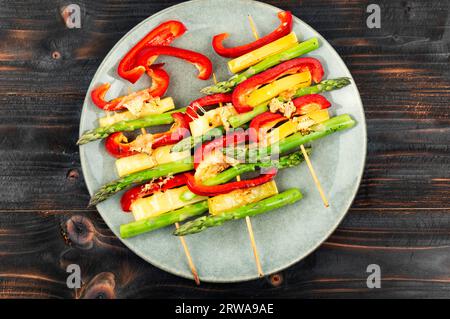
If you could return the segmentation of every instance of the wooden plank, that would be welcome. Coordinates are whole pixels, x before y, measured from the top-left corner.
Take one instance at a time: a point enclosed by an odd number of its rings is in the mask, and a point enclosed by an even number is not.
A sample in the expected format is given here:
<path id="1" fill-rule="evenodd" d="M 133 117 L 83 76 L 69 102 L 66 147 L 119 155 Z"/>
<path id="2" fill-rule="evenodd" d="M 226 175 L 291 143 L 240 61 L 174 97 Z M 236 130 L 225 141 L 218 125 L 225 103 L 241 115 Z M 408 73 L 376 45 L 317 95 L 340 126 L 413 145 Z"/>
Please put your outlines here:
<path id="1" fill-rule="evenodd" d="M 114 285 L 114 296 L 131 298 L 185 296 L 204 298 L 216 297 L 250 297 L 256 293 L 260 298 L 281 297 L 399 297 L 425 297 L 428 293 L 435 297 L 447 296 L 450 288 L 447 268 L 450 245 L 448 231 L 450 224 L 450 209 L 441 209 L 432 212 L 425 210 L 365 210 L 351 211 L 340 229 L 323 244 L 321 248 L 299 263 L 280 274 L 282 281 L 275 284 L 269 278 L 245 283 L 218 285 L 203 283 L 199 289 L 189 281 L 168 274 L 142 261 L 122 245 L 95 212 L 63 211 L 51 211 L 44 213 L 25 211 L 0 214 L 1 231 L 0 240 L 2 263 L 0 270 L 0 289 L 2 297 L 53 297 L 60 298 L 75 297 L 75 292 L 65 286 L 67 265 L 73 263 L 80 265 L 84 285 L 97 281 L 99 274 L 112 276 Z M 366 288 L 366 269 L 369 263 L 380 264 L 383 279 L 381 292 Z M 111 294 L 107 285 L 96 285 L 88 292 L 94 296 Z M 67 231 L 67 223 L 82 217 L 82 224 L 74 231 Z M 85 240 L 89 231 L 93 234 L 90 240 Z M 423 222 L 432 218 L 430 223 Z M 16 270 L 19 263 L 20 271 Z"/>
<path id="2" fill-rule="evenodd" d="M 105 55 L 122 36 L 146 17 L 178 1 L 77 1 L 82 10 L 82 29 L 66 29 L 58 14 L 61 2 L 44 0 L 32 8 L 26 0 L 12 1 L 0 0 L 0 133 L 0 181 L 3 190 L 0 195 L 0 297 L 44 297 L 71 298 L 81 295 L 111 297 L 255 297 L 377 297 L 450 297 L 448 276 L 450 216 L 449 196 L 450 192 L 450 138 L 449 125 L 450 69 L 448 49 L 450 45 L 450 3 L 444 0 L 422 1 L 378 1 L 382 12 L 382 29 L 367 29 L 366 24 L 366 0 L 347 1 L 341 0 L 272 1 L 268 3 L 290 10 L 321 33 L 343 58 L 355 79 L 363 99 L 368 127 L 368 158 L 362 183 L 350 212 L 336 231 L 319 249 L 302 261 L 282 272 L 279 278 L 224 285 L 204 284 L 198 289 L 189 281 L 173 276 L 146 263 L 129 251 L 114 236 L 94 210 L 86 208 L 88 197 L 81 172 L 78 150 L 75 144 L 83 100 L 92 77 Z M 67 239 L 66 221 L 81 215 L 94 236 L 85 243 L 78 233 Z M 70 263 L 81 264 L 85 291 L 67 289 L 65 267 Z M 370 262 L 381 265 L 383 290 L 367 290 L 365 269 Z M 55 51 L 61 55 L 54 59 Z"/>

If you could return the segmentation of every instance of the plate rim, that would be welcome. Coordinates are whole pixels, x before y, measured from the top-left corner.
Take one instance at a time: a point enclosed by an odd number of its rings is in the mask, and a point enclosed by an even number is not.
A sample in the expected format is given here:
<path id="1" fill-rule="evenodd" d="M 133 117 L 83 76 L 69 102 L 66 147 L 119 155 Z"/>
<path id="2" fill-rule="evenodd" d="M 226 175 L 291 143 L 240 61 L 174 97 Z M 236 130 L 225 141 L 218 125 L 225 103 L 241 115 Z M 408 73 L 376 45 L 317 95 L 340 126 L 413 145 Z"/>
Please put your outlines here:
<path id="1" fill-rule="evenodd" d="M 357 181 L 353 186 L 347 203 L 344 207 L 345 212 L 338 218 L 334 224 L 317 243 L 309 249 L 298 255 L 294 260 L 283 265 L 275 268 L 264 274 L 267 276 L 284 270 L 299 262 L 305 258 L 320 247 L 335 230 L 346 216 L 356 196 L 362 180 L 367 157 L 367 129 L 365 111 L 359 90 L 353 77 L 347 66 L 339 54 L 329 42 L 315 29 L 298 17 L 293 15 L 294 22 L 300 22 L 312 30 L 317 34 L 322 45 L 327 45 L 339 58 L 337 62 L 350 75 L 351 81 L 357 93 L 357 102 L 361 105 L 362 113 L 362 119 L 356 124 L 362 126 L 363 155 L 359 164 L 361 168 L 358 175 Z M 83 123 L 88 113 L 83 111 L 85 107 L 89 102 L 91 89 L 97 81 L 101 74 L 100 70 L 109 58 L 120 45 L 137 29 L 150 20 L 157 18 L 159 16 L 183 6 L 189 6 L 193 3 L 209 2 L 212 0 L 190 0 L 169 7 L 157 12 L 138 23 L 119 39 L 105 56 L 96 71 L 87 89 L 80 118 L 79 127 L 79 137 L 83 134 L 81 127 L 81 123 Z M 174 275 L 187 279 L 193 279 L 192 273 L 186 274 L 152 260 L 138 250 L 128 244 L 128 239 L 121 238 L 119 233 L 112 226 L 99 207 L 95 206 L 98 212 L 108 227 L 121 242 L 128 249 L 148 263 L 162 270 Z M 247 275 L 238 276 L 232 279 L 209 278 L 205 279 L 201 278 L 201 281 L 213 283 L 235 283 L 259 279 L 258 275 L 255 271 L 255 275 Z M 91 197 L 94 191 L 87 181 L 84 167 L 87 167 L 87 156 L 83 146 L 79 144 L 80 163 L 85 184 Z M 273 5 L 255 0 L 236 0 L 243 2 L 251 3 L 277 11 L 284 10 Z"/>

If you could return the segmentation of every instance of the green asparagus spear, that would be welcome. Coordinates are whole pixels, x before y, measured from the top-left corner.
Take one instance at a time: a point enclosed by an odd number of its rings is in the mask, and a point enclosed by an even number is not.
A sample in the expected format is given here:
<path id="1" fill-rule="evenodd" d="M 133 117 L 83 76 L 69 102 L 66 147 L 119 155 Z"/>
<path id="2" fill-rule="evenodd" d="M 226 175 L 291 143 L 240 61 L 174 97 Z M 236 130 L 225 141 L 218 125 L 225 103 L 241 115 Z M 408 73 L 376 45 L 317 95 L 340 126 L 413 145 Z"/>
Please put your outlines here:
<path id="1" fill-rule="evenodd" d="M 157 216 L 151 217 L 141 220 L 136 221 L 126 224 L 120 225 L 120 236 L 123 238 L 127 238 L 132 237 L 148 232 L 165 227 L 178 222 L 181 222 L 189 218 L 200 215 L 207 211 L 208 211 L 208 205 L 207 200 L 200 202 L 180 208 L 180 209 L 165 213 Z"/>
<path id="2" fill-rule="evenodd" d="M 345 77 L 335 78 L 337 79 L 324 80 L 317 84 L 309 87 L 303 88 L 299 88 L 295 93 L 292 98 L 296 98 L 302 96 L 310 94 L 315 94 L 329 91 L 342 88 L 350 84 L 350 79 Z M 265 112 L 269 110 L 269 106 L 270 100 L 259 105 L 254 107 L 252 111 L 245 113 L 235 115 L 230 117 L 228 120 L 232 127 L 236 128 L 252 120 L 256 116 Z M 278 99 L 283 102 L 287 101 L 280 97 Z"/>
<path id="3" fill-rule="evenodd" d="M 174 235 L 179 236 L 183 236 L 200 232 L 207 228 L 219 226 L 227 221 L 244 218 L 248 216 L 253 216 L 264 213 L 268 211 L 280 208 L 289 204 L 293 204 L 302 198 L 301 192 L 297 189 L 293 188 L 258 202 L 232 209 L 224 212 L 219 215 L 214 215 L 204 216 L 188 222 L 184 224 L 176 230 L 174 231 Z"/>
<path id="4" fill-rule="evenodd" d="M 293 59 L 317 49 L 319 46 L 319 42 L 317 38 L 312 38 L 300 43 L 299 43 L 288 49 L 282 52 L 269 57 L 252 66 L 243 72 L 235 75 L 227 81 L 223 81 L 211 86 L 206 87 L 200 91 L 205 94 L 226 93 L 232 91 L 235 86 L 254 75 L 262 72 L 274 66 L 286 61 Z"/>
<path id="5" fill-rule="evenodd" d="M 114 194 L 135 184 L 141 183 L 170 174 L 175 174 L 193 170 L 193 157 L 187 157 L 187 158 L 176 161 L 170 163 L 162 164 L 151 169 L 141 171 L 127 175 L 104 185 L 93 195 L 89 203 L 89 207 L 95 205 L 105 200 Z"/>
<path id="6" fill-rule="evenodd" d="M 328 120 L 316 125 L 312 127 L 310 133 L 305 135 L 301 133 L 296 133 L 283 139 L 280 141 L 264 148 L 247 148 L 243 147 L 233 148 L 224 148 L 223 152 L 229 156 L 240 159 L 250 159 L 253 161 L 264 161 L 273 154 L 280 154 L 294 150 L 302 145 L 331 134 L 335 132 L 347 129 L 352 127 L 357 123 L 347 114 L 337 116 L 333 117 Z"/>
<path id="7" fill-rule="evenodd" d="M 263 113 L 269 111 L 269 102 L 265 102 L 261 104 L 254 107 L 251 111 L 244 113 L 239 114 L 232 116 L 229 117 L 228 120 L 231 126 L 235 128 L 240 126 L 246 123 L 251 121 L 252 119 L 258 115 Z"/>
<path id="8" fill-rule="evenodd" d="M 196 145 L 213 139 L 217 137 L 221 136 L 225 133 L 225 129 L 221 126 L 219 127 L 213 128 L 207 132 L 203 135 L 194 137 L 192 136 L 185 138 L 176 144 L 171 148 L 171 152 L 182 152 L 191 149 Z"/>
<path id="9" fill-rule="evenodd" d="M 246 163 L 239 164 L 228 169 L 210 178 L 203 182 L 204 185 L 210 186 L 222 184 L 227 182 L 231 180 L 237 176 L 246 173 L 255 171 L 258 167 L 261 168 L 266 168 L 275 167 L 281 169 L 297 166 L 304 161 L 304 157 L 301 151 L 298 151 L 291 154 L 282 157 L 278 160 L 269 160 L 265 162 L 251 163 L 246 164 Z M 181 199 L 186 201 L 190 200 L 196 196 L 198 196 L 188 190 L 181 194 Z M 306 148 L 306 151 L 309 155 L 311 152 L 311 148 Z"/>
<path id="10" fill-rule="evenodd" d="M 161 114 L 153 115 L 148 115 L 148 116 L 132 120 L 125 121 L 121 121 L 110 125 L 93 129 L 86 132 L 81 136 L 77 142 L 78 146 L 79 145 L 85 144 L 95 140 L 105 138 L 111 134 L 116 132 L 127 131 L 133 131 L 137 129 L 153 126 L 168 124 L 174 123 L 171 114 L 175 112 L 184 112 L 187 108 L 177 109 L 177 110 Z"/>
<path id="11" fill-rule="evenodd" d="M 317 84 L 312 86 L 301 88 L 299 88 L 296 92 L 293 97 L 294 98 L 310 94 L 314 94 L 326 92 L 342 88 L 350 84 L 351 83 L 349 78 L 345 77 L 344 77 L 339 78 L 326 80 L 324 80 Z"/>
<path id="12" fill-rule="evenodd" d="M 193 148 L 197 145 L 201 143 L 205 143 L 225 134 L 225 132 L 230 133 L 237 129 L 241 130 L 244 129 L 244 130 L 248 128 L 247 123 L 238 128 L 230 128 L 227 132 L 223 126 L 218 126 L 220 127 L 213 128 L 205 133 L 204 135 L 193 137 L 192 136 L 185 138 L 176 144 L 171 148 L 171 152 L 182 152 Z"/>

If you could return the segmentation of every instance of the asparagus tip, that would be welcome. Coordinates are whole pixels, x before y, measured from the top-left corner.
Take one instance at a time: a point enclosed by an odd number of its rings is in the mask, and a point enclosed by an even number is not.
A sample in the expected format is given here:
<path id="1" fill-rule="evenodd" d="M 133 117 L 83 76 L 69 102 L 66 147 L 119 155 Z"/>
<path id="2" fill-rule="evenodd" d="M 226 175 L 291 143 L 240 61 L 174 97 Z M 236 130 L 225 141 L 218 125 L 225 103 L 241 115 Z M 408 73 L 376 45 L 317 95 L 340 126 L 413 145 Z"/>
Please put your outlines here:
<path id="1" fill-rule="evenodd" d="M 94 198 L 93 196 L 89 201 L 88 206 L 88 208 L 91 208 L 97 204 L 95 199 Z"/>

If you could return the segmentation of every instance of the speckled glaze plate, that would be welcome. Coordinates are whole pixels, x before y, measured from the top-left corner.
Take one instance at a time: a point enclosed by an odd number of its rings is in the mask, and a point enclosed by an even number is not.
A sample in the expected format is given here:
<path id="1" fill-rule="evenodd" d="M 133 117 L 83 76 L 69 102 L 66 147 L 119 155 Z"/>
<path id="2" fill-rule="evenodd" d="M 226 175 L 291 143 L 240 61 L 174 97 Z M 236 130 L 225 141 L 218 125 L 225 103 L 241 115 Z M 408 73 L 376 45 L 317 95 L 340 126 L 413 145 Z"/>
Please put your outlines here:
<path id="1" fill-rule="evenodd" d="M 315 187 L 306 165 L 280 171 L 276 179 L 280 190 L 296 187 L 302 191 L 304 199 L 293 205 L 252 218 L 252 223 L 264 273 L 269 274 L 279 271 L 299 261 L 313 251 L 333 232 L 348 210 L 359 186 L 365 160 L 366 148 L 366 128 L 362 103 L 356 86 L 352 80 L 353 85 L 324 95 L 333 102 L 332 113 L 337 114 L 350 113 L 358 124 L 350 130 L 337 133 L 313 143 L 314 149 L 311 158 L 323 187 L 330 201 L 330 208 L 325 208 Z M 174 46 L 200 51 L 212 59 L 218 79 L 223 80 L 230 76 L 225 60 L 214 53 L 210 44 L 212 36 L 225 31 L 231 34 L 226 44 L 235 45 L 253 41 L 247 17 L 250 13 L 254 19 L 260 34 L 267 34 L 279 25 L 276 14 L 280 9 L 259 2 L 244 0 L 195 0 L 174 6 L 155 14 L 139 24 L 123 37 L 108 54 L 98 69 L 91 83 L 88 92 L 101 83 L 109 81 L 112 85 L 107 97 L 115 97 L 127 93 L 130 88 L 137 90 L 149 86 L 149 80 L 143 77 L 134 86 L 122 79 L 116 73 L 118 61 L 142 37 L 159 24 L 170 19 L 180 20 L 187 26 L 188 32 L 174 42 Z M 232 282 L 243 281 L 257 278 L 257 272 L 245 222 L 239 219 L 185 238 L 202 281 L 217 282 Z M 123 241 L 125 245 L 146 261 L 164 270 L 185 278 L 192 278 L 180 241 L 172 235 L 173 226 Z M 167 62 L 166 69 L 171 76 L 171 83 L 167 96 L 173 97 L 178 108 L 185 106 L 191 101 L 201 96 L 200 89 L 212 82 L 197 80 L 197 70 L 188 63 L 168 57 L 160 57 L 159 61 Z M 106 153 L 102 142 L 94 142 L 80 147 L 81 162 L 86 183 L 91 196 L 101 185 L 117 178 L 113 158 Z M 308 25 L 295 17 L 294 30 L 301 40 L 318 36 L 321 47 L 308 55 L 320 58 L 325 70 L 325 79 L 351 75 L 340 57 L 324 38 Z M 118 237 L 120 224 L 132 221 L 132 215 L 123 213 L 119 203 L 122 192 L 97 206 L 99 213 Z M 95 127 L 102 111 L 95 107 L 87 94 L 84 103 L 80 126 L 80 133 Z"/>

